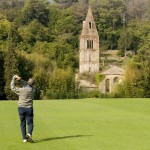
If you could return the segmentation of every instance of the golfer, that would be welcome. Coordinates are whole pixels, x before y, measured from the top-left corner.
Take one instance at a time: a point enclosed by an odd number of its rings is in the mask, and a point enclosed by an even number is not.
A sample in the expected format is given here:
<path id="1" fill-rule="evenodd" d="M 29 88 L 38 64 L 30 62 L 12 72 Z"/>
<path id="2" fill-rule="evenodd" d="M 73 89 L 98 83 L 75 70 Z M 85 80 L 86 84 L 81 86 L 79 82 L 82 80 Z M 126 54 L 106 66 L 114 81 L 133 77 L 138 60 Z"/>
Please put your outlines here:
<path id="1" fill-rule="evenodd" d="M 33 87 L 34 81 L 32 78 L 29 78 L 29 80 L 27 82 L 23 80 L 18 75 L 14 75 L 11 82 L 11 90 L 18 95 L 19 95 L 18 107 L 19 117 L 20 115 L 20 120 L 21 124 L 20 124 L 23 140 L 23 142 L 27 142 L 27 141 L 32 143 L 34 142 L 32 138 L 32 133 L 34 124 L 33 123 L 33 101 L 35 92 L 35 88 Z M 20 88 L 15 86 L 15 80 L 21 81 L 20 82 L 21 87 Z M 26 133 L 26 123 L 27 121 L 28 129 L 28 133 Z"/>

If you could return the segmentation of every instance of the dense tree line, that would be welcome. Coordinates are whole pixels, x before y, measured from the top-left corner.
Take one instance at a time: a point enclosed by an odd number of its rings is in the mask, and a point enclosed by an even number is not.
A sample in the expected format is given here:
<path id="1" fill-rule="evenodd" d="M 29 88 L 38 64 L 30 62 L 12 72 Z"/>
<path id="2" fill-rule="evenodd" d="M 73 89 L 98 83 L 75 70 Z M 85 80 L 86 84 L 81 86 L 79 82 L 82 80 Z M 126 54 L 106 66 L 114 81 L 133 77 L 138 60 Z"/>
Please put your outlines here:
<path id="1" fill-rule="evenodd" d="M 150 14 L 149 1 L 145 0 L 141 2 L 134 0 L 129 1 L 125 0 L 55 0 L 51 1 L 45 0 L 1 0 L 0 3 L 0 99 L 17 99 L 10 91 L 9 85 L 12 75 L 16 73 L 20 74 L 26 81 L 28 77 L 35 77 L 37 89 L 37 98 L 74 98 L 78 97 L 75 91 L 75 83 L 74 78 L 75 74 L 78 70 L 78 61 L 79 39 L 82 27 L 82 22 L 85 18 L 89 4 L 91 6 L 100 38 L 100 50 L 118 49 L 121 56 L 124 56 L 125 49 L 133 51 L 137 55 L 131 58 L 127 70 L 127 77 L 124 84 L 124 88 L 118 88 L 123 90 L 119 92 L 121 96 L 128 95 L 127 97 L 149 97 L 149 63 L 149 55 L 150 47 L 149 42 L 150 22 L 149 18 Z M 135 73 L 137 77 L 129 76 L 130 72 Z M 140 72 L 142 69 L 142 75 Z M 134 82 L 128 82 L 132 80 Z M 137 94 L 134 93 L 135 90 Z"/>

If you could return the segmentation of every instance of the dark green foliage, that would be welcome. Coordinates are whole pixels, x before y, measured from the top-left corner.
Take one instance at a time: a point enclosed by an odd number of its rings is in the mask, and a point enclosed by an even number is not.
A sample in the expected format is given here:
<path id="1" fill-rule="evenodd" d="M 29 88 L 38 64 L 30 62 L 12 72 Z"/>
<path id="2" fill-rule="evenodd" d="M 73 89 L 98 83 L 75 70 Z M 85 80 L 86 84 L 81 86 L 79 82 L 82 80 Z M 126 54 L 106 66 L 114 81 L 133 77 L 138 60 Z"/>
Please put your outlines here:
<path id="1" fill-rule="evenodd" d="M 51 76 L 50 81 L 49 89 L 47 91 L 47 97 L 51 98 L 52 99 L 67 99 L 74 98 L 75 96 L 75 78 L 71 69 L 69 68 L 65 70 L 60 69 L 56 69 Z"/>
<path id="2" fill-rule="evenodd" d="M 78 93 L 78 97 L 79 99 L 82 98 L 80 99 L 85 98 L 107 98 L 108 96 L 104 94 L 103 94 L 98 90 L 94 90 L 90 91 L 86 92 L 88 91 L 79 91 Z"/>
<path id="3" fill-rule="evenodd" d="M 27 24 L 31 22 L 32 20 L 36 19 L 41 23 L 45 25 L 48 23 L 48 18 L 49 12 L 47 8 L 45 3 L 40 0 L 25 0 L 23 9 L 22 10 L 21 16 L 21 20 L 23 24 Z"/>
<path id="4" fill-rule="evenodd" d="M 16 34 L 15 34 L 16 32 L 14 27 L 12 27 L 9 34 L 8 47 L 8 49 L 5 56 L 5 61 L 4 65 L 5 69 L 5 76 L 4 74 L 5 80 L 5 90 L 6 98 L 10 100 L 14 100 L 18 98 L 17 97 L 16 94 L 13 93 L 10 88 L 10 82 L 13 76 L 13 75 L 18 74 L 19 74 L 18 67 L 17 57 L 17 53 L 15 51 Z"/>
<path id="5" fill-rule="evenodd" d="M 33 45 L 38 41 L 45 41 L 52 42 L 54 40 L 54 36 L 52 35 L 51 34 L 50 30 L 42 25 L 42 24 L 37 21 L 39 20 L 34 20 L 27 25 L 29 26 L 24 26 L 19 28 L 18 30 L 20 37 L 21 35 L 22 41 L 23 43 Z"/>
<path id="6" fill-rule="evenodd" d="M 127 27 L 123 29 L 122 30 L 121 35 L 120 33 L 120 38 L 118 44 L 118 48 L 123 51 L 126 46 L 126 50 L 130 50 L 136 53 L 137 53 L 137 52 L 141 45 L 142 42 L 146 40 L 147 36 L 148 32 L 149 34 L 150 26 L 148 25 L 149 23 L 149 21 L 141 21 L 137 20 L 135 21 L 131 21 L 129 22 Z"/>
<path id="7" fill-rule="evenodd" d="M 28 60 L 22 56 L 21 55 L 17 56 L 18 58 L 18 65 L 19 63 L 18 67 L 20 74 L 20 75 L 23 79 L 27 81 L 27 80 L 33 76 L 33 70 L 34 66 L 33 62 L 32 62 L 29 60 Z"/>
<path id="8" fill-rule="evenodd" d="M 146 48 L 139 50 L 138 54 L 134 57 L 133 58 L 128 65 L 127 71 L 126 73 L 126 77 L 124 83 L 123 83 L 117 88 L 117 92 L 116 92 L 119 97 L 139 97 L 139 98 L 143 97 L 149 98 L 150 96 L 150 66 L 150 49 L 144 49 Z"/>
<path id="9" fill-rule="evenodd" d="M 74 67 L 75 67 L 76 63 L 75 65 L 76 61 L 72 50 L 72 48 L 69 44 L 65 43 L 64 44 L 60 43 L 58 44 L 57 44 L 55 48 L 56 48 L 55 54 L 55 58 L 57 65 L 58 68 L 66 68 L 67 66 Z M 74 62 L 72 61 L 73 59 L 74 61 Z"/>
<path id="10" fill-rule="evenodd" d="M 34 73 L 35 84 L 36 88 L 35 99 L 42 99 L 43 97 L 41 96 L 45 96 L 47 88 L 48 88 L 49 82 L 49 78 L 45 71 L 44 70 L 42 71 L 37 71 L 35 75 Z"/>
<path id="11" fill-rule="evenodd" d="M 4 76 L 4 59 L 3 54 L 4 53 L 0 52 L 0 100 L 4 100 L 5 99 L 4 88 L 5 83 Z"/>
<path id="12" fill-rule="evenodd" d="M 13 75 L 18 74 L 18 65 L 16 60 L 16 56 L 17 56 L 13 49 L 12 50 L 12 45 L 10 45 L 8 49 L 8 51 L 5 58 L 5 65 L 4 63 L 5 71 L 5 79 L 6 83 L 5 86 L 5 90 L 6 98 L 10 100 L 12 100 L 17 99 L 17 98 L 16 94 L 13 93 L 10 88 L 10 82 L 13 76 Z"/>
<path id="13" fill-rule="evenodd" d="M 117 49 L 118 45 L 118 41 L 120 36 L 120 28 L 122 28 L 122 17 L 121 15 L 124 11 L 124 5 L 122 1 L 110 0 L 108 0 L 108 1 L 100 3 L 101 4 L 95 5 L 94 12 L 95 19 L 96 23 L 100 38 L 101 41 L 100 46 L 104 49 Z"/>
<path id="14" fill-rule="evenodd" d="M 13 48 L 10 42 L 10 46 L 8 48 L 8 52 L 6 53 L 5 60 L 5 65 L 4 63 L 5 71 L 5 82 L 6 80 L 5 86 L 5 90 L 6 98 L 10 100 L 12 100 L 17 99 L 17 98 L 16 94 L 13 93 L 10 88 L 10 82 L 13 76 L 13 75 L 18 74 L 19 70 L 18 72 L 18 66 L 16 58 L 17 58 L 17 55 L 13 49 L 14 47 Z"/>
<path id="15" fill-rule="evenodd" d="M 148 24 L 149 21 L 137 21 L 135 22 L 130 22 L 128 30 L 130 31 L 129 34 L 133 36 L 129 36 L 133 38 L 135 39 L 132 40 L 128 41 L 129 46 L 130 48 L 133 44 L 132 50 L 134 50 L 138 53 L 130 60 L 130 63 L 128 63 L 128 66 L 126 74 L 126 78 L 122 86 L 122 88 L 119 88 L 119 92 L 117 93 L 121 93 L 121 96 L 126 97 L 150 97 L 150 66 L 150 41 L 149 43 L 150 37 L 150 27 Z M 138 37 L 138 39 L 136 38 L 134 37 Z"/>
<path id="16" fill-rule="evenodd" d="M 5 40 L 7 40 L 8 36 L 8 24 L 5 24 L 8 22 L 3 21 L 1 22 L 0 23 L 0 41 Z"/>
<path id="17" fill-rule="evenodd" d="M 95 77 L 96 84 L 99 85 L 99 84 L 105 77 L 105 75 L 101 74 L 96 74 Z"/>

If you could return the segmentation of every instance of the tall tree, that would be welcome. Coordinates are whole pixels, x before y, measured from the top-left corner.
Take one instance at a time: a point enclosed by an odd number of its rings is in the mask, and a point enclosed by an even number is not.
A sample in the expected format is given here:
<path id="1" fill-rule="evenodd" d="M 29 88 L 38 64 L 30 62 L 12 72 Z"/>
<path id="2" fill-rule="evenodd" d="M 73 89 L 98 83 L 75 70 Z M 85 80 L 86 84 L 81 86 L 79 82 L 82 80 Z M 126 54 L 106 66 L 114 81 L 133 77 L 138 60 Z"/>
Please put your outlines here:
<path id="1" fill-rule="evenodd" d="M 75 78 L 71 69 L 69 68 L 65 69 L 67 70 L 59 69 L 55 69 L 55 70 L 52 74 L 50 80 L 49 89 L 47 91 L 47 97 L 51 98 L 60 99 L 64 99 L 69 98 L 67 99 L 74 98 L 75 96 Z"/>
<path id="2" fill-rule="evenodd" d="M 124 3 L 125 1 L 128 16 L 131 20 L 131 18 L 134 19 L 143 19 L 147 18 L 147 13 L 149 4 L 149 0 L 124 0 Z"/>
<path id="3" fill-rule="evenodd" d="M 120 33 L 120 29 L 121 29 L 123 25 L 122 22 L 122 14 L 124 10 L 124 5 L 122 1 L 123 0 L 108 0 L 106 1 L 101 1 L 97 3 L 99 4 L 95 3 L 93 5 L 93 13 L 95 17 L 95 20 L 99 34 L 101 41 L 101 45 L 100 43 L 101 48 L 105 50 L 108 49 L 117 49 L 118 47 L 118 41 Z"/>
<path id="4" fill-rule="evenodd" d="M 4 94 L 5 96 L 4 91 L 4 60 L 2 52 L 0 52 L 0 100 L 3 100 L 4 98 Z"/>
<path id="5" fill-rule="evenodd" d="M 77 0 L 54 0 L 54 2 L 61 4 L 62 7 L 65 8 L 70 6 L 79 1 Z"/>
<path id="6" fill-rule="evenodd" d="M 16 29 L 13 27 L 11 27 L 10 32 L 8 38 L 8 49 L 6 53 L 4 65 L 5 69 L 5 75 L 4 75 L 6 83 L 5 86 L 5 90 L 6 98 L 10 100 L 14 100 L 18 98 L 17 97 L 16 94 L 13 93 L 10 88 L 10 83 L 13 75 L 17 74 L 19 73 L 18 68 L 17 55 L 15 51 L 16 37 L 15 39 L 16 35 Z"/>
<path id="7" fill-rule="evenodd" d="M 47 9 L 46 5 L 43 1 L 39 0 L 25 0 L 23 10 L 22 8 L 21 19 L 23 24 L 27 24 L 33 20 L 36 19 L 41 23 L 45 25 L 47 25 L 48 21 L 49 10 Z"/>

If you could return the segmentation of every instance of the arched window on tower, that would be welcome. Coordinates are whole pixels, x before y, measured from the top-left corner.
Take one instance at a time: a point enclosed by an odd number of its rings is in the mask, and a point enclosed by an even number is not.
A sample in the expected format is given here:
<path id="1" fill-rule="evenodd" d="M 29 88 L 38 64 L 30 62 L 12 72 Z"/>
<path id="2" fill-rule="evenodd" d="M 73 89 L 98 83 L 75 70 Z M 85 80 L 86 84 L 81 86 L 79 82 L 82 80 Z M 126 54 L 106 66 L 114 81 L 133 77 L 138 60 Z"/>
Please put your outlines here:
<path id="1" fill-rule="evenodd" d="M 89 67 L 89 72 L 91 72 L 91 67 Z"/>
<path id="2" fill-rule="evenodd" d="M 93 49 L 93 39 L 91 42 L 91 49 Z"/>
<path id="3" fill-rule="evenodd" d="M 87 40 L 87 49 L 90 49 L 90 42 L 91 41 Z"/>
<path id="4" fill-rule="evenodd" d="M 90 42 L 90 50 L 92 46 L 92 44 L 91 39 L 89 42 Z"/>
<path id="5" fill-rule="evenodd" d="M 93 49 L 93 40 L 87 40 L 87 49 Z"/>
<path id="6" fill-rule="evenodd" d="M 90 21 L 89 23 L 89 27 L 91 30 L 92 26 L 92 23 Z"/>

